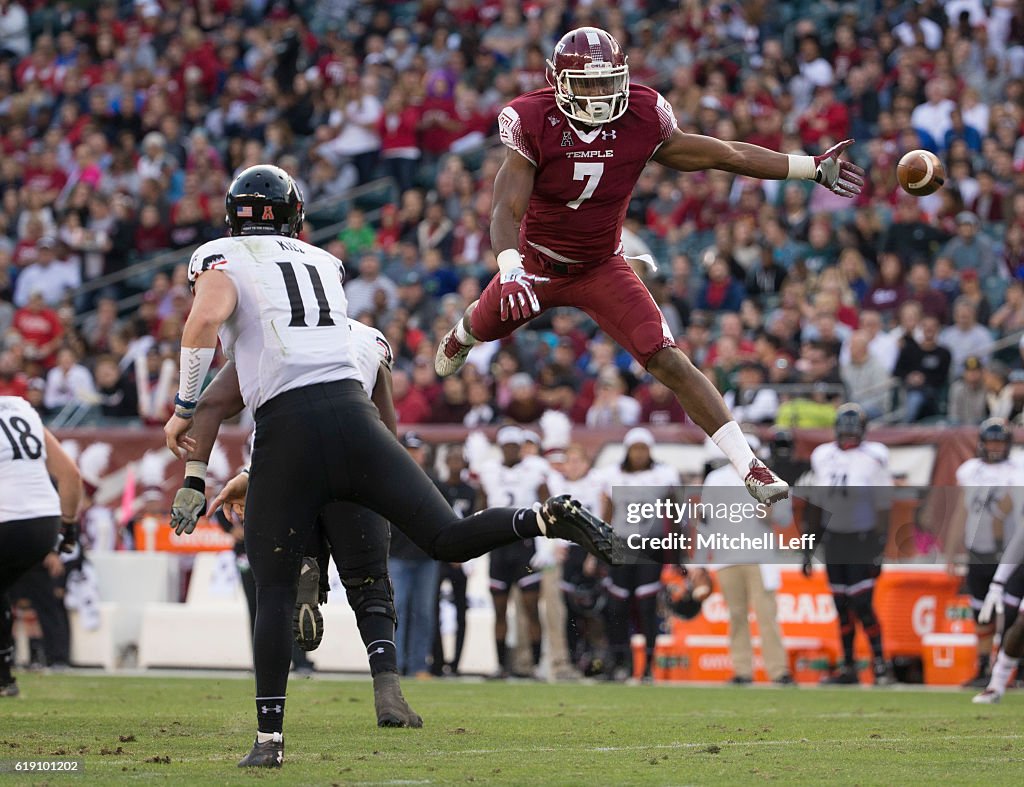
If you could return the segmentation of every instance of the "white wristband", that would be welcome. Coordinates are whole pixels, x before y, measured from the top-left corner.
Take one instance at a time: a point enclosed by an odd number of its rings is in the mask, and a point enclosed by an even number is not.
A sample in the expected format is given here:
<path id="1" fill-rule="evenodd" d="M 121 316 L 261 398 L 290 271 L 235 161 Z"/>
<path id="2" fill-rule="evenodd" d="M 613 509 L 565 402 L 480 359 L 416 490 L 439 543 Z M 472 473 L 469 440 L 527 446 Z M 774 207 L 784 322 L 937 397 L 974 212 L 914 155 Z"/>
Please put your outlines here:
<path id="1" fill-rule="evenodd" d="M 215 354 L 215 348 L 209 347 L 182 347 L 180 353 L 180 365 L 178 398 L 184 402 L 193 403 L 197 402 L 201 391 Z"/>
<path id="2" fill-rule="evenodd" d="M 787 179 L 815 180 L 816 168 L 814 157 L 805 155 L 798 155 L 790 154 L 787 156 L 789 163 L 789 167 Z"/>
<path id="3" fill-rule="evenodd" d="M 196 460 L 191 460 L 186 462 L 185 467 L 185 477 L 192 477 L 197 478 L 205 482 L 207 471 L 207 464 L 208 463 Z"/>
<path id="4" fill-rule="evenodd" d="M 517 249 L 507 249 L 500 252 L 496 257 L 500 274 L 504 275 L 513 269 L 522 267 L 522 256 Z"/>

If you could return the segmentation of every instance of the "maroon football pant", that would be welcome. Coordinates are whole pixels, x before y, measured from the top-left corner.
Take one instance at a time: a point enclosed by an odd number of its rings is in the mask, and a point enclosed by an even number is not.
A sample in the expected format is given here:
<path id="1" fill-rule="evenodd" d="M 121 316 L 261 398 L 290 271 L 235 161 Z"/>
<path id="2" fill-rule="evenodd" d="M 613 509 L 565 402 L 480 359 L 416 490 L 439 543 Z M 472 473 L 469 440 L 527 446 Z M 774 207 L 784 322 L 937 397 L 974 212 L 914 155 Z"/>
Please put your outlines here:
<path id="1" fill-rule="evenodd" d="M 598 263 L 555 267 L 535 250 L 527 248 L 523 264 L 528 273 L 548 277 L 550 281 L 534 283 L 534 289 L 543 310 L 564 306 L 579 308 L 591 317 L 599 327 L 646 368 L 649 361 L 659 350 L 676 345 L 669 328 L 648 289 L 621 255 L 616 255 Z M 501 278 L 496 275 L 485 288 L 471 316 L 471 334 L 480 341 L 492 341 L 506 337 L 533 317 L 503 321 L 500 317 Z"/>

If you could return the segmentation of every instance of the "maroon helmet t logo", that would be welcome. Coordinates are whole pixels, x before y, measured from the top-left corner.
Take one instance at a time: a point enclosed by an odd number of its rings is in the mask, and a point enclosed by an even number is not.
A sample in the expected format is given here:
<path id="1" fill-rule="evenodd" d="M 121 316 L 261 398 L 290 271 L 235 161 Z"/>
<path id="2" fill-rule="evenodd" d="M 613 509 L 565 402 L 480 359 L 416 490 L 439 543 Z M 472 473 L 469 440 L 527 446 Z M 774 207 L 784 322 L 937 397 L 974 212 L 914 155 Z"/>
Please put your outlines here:
<path id="1" fill-rule="evenodd" d="M 267 205 L 263 209 L 262 220 L 274 220 L 273 210 L 272 206 Z"/>

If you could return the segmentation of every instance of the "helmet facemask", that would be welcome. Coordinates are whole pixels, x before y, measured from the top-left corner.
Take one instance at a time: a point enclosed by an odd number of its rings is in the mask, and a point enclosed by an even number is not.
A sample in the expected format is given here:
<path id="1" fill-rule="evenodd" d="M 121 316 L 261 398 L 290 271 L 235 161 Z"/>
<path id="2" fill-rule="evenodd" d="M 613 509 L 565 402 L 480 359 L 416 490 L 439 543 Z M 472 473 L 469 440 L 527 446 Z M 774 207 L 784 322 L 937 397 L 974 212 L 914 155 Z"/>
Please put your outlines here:
<path id="1" fill-rule="evenodd" d="M 629 91 L 629 73 L 627 64 L 615 65 L 607 63 L 587 64 L 581 69 L 567 69 L 557 70 L 549 59 L 549 83 L 553 73 L 556 103 L 560 110 L 569 118 L 585 125 L 596 126 L 616 120 L 624 114 L 627 108 Z"/>

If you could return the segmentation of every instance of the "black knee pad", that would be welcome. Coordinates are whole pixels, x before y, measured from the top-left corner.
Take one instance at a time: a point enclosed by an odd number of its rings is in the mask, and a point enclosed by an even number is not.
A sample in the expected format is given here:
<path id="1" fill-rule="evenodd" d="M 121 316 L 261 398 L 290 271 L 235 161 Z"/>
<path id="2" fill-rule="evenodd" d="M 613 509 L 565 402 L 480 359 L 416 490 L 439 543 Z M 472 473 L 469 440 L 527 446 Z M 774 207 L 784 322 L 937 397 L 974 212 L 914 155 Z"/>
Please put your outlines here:
<path id="1" fill-rule="evenodd" d="M 381 577 L 341 578 L 345 588 L 348 601 L 356 616 L 357 623 L 369 616 L 375 615 L 389 618 L 397 624 L 397 616 L 393 600 L 393 590 L 389 576 Z"/>
<path id="2" fill-rule="evenodd" d="M 845 594 L 833 594 L 833 599 L 837 613 L 837 617 L 841 623 L 846 620 L 847 615 L 852 611 L 851 598 Z"/>

